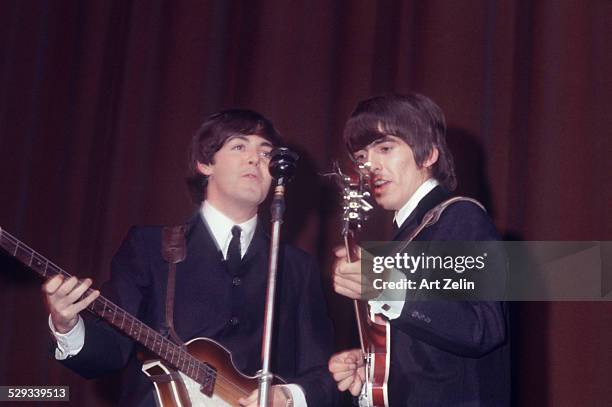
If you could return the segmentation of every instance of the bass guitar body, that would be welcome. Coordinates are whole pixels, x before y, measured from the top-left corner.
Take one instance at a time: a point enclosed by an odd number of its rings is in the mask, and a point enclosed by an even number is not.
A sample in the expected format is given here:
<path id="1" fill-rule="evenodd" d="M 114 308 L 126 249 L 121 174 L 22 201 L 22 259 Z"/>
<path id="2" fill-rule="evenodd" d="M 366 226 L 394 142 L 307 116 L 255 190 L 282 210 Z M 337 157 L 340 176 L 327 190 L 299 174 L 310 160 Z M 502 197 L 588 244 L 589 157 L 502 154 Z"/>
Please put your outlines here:
<path id="1" fill-rule="evenodd" d="M 200 383 L 181 372 L 173 369 L 169 364 L 162 359 L 152 359 L 144 361 L 142 370 L 153 382 L 159 404 L 163 407 L 208 407 L 237 406 L 240 398 L 247 397 L 258 388 L 258 378 L 241 374 L 235 367 L 229 351 L 215 341 L 205 338 L 195 338 L 185 344 L 188 353 L 214 370 L 216 378 L 211 382 Z"/>

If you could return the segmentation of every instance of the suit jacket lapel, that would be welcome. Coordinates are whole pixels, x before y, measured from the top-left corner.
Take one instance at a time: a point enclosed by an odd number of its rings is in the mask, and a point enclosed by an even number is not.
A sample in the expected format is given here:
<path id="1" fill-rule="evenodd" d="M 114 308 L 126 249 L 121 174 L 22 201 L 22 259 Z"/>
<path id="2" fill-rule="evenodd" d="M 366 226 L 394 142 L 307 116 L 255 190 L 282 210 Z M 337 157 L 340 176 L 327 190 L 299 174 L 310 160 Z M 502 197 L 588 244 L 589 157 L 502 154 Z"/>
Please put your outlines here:
<path id="1" fill-rule="evenodd" d="M 262 254 L 267 256 L 267 252 L 269 245 L 269 237 L 266 232 L 262 223 L 258 217 L 256 229 L 251 242 L 242 260 L 243 264 L 247 265 L 257 257 Z M 249 269 L 246 266 L 245 269 Z"/>
<path id="2" fill-rule="evenodd" d="M 216 244 L 207 226 L 201 216 L 200 211 L 198 211 L 188 220 L 187 244 L 188 256 L 191 256 L 192 258 L 207 257 L 210 263 L 213 261 L 218 262 L 223 262 L 223 257 L 222 253 Z"/>
<path id="3" fill-rule="evenodd" d="M 450 193 L 446 189 L 439 185 L 438 185 L 424 197 L 420 201 L 415 209 L 394 234 L 392 241 L 393 240 L 400 240 L 405 236 L 409 235 L 410 232 L 419 226 L 424 216 L 429 210 L 450 197 Z"/>

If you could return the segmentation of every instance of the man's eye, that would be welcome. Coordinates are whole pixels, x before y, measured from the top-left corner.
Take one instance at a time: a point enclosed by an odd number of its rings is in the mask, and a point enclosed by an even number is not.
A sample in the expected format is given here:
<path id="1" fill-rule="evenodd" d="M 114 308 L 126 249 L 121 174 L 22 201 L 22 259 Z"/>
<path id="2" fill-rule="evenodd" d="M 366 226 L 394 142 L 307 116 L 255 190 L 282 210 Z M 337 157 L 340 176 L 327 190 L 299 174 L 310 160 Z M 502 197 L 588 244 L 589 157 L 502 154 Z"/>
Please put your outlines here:
<path id="1" fill-rule="evenodd" d="M 233 150 L 240 151 L 244 150 L 245 146 L 242 144 L 238 144 L 234 145 L 231 149 Z"/>
<path id="2" fill-rule="evenodd" d="M 380 151 L 384 153 L 391 151 L 393 147 L 391 146 L 380 146 Z"/>
<path id="3" fill-rule="evenodd" d="M 365 154 L 358 154 L 354 155 L 354 160 L 360 163 L 362 163 L 366 161 L 366 158 Z"/>
<path id="4" fill-rule="evenodd" d="M 260 157 L 267 159 L 270 159 L 271 155 L 271 151 L 262 151 L 258 154 L 260 154 Z"/>

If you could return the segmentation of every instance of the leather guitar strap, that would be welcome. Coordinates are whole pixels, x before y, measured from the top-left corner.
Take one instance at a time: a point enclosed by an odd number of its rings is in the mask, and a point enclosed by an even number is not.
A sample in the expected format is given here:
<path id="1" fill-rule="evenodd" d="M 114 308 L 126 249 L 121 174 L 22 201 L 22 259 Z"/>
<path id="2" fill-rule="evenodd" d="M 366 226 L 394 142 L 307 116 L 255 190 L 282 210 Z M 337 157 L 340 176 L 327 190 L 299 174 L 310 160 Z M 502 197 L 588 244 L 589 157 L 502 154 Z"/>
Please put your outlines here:
<path id="1" fill-rule="evenodd" d="M 168 278 L 166 292 L 166 309 L 165 321 L 168 337 L 178 344 L 182 346 L 182 341 L 177 334 L 174 328 L 173 318 L 174 310 L 175 283 L 176 265 L 186 259 L 187 252 L 185 234 L 187 229 L 187 225 L 180 225 L 176 226 L 165 226 L 162 230 L 162 248 L 161 246 L 162 257 L 169 263 Z"/>
<path id="2" fill-rule="evenodd" d="M 449 199 L 439 204 L 427 212 L 424 216 L 421 223 L 417 228 L 413 230 L 406 242 L 407 243 L 411 242 L 423 229 L 437 223 L 444 210 L 454 203 L 462 201 L 472 202 L 486 212 L 486 210 L 482 204 L 478 201 L 468 197 L 458 196 Z M 405 245 L 402 250 L 406 248 Z"/>

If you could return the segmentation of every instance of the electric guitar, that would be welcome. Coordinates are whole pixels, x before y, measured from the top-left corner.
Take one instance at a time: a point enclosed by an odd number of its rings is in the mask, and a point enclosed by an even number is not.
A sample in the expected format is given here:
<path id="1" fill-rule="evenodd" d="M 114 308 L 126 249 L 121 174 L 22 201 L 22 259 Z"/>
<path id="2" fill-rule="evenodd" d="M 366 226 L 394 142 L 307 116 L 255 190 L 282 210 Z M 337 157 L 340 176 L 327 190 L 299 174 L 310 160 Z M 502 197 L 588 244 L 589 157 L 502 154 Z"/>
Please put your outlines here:
<path id="1" fill-rule="evenodd" d="M 153 382 L 159 405 L 163 407 L 180 406 L 236 406 L 240 397 L 246 397 L 258 388 L 258 378 L 245 375 L 236 369 L 229 351 L 217 342 L 206 338 L 195 338 L 183 345 L 176 344 L 101 295 L 89 305 L 88 310 L 101 317 L 116 328 L 142 345 L 159 358 L 144 361 L 142 370 Z M 46 258 L 35 251 L 0 227 L 0 247 L 26 266 L 44 277 L 61 274 L 68 278 L 69 274 Z M 81 298 L 86 296 L 93 290 L 89 289 Z M 283 382 L 278 377 L 276 382 Z"/>
<path id="2" fill-rule="evenodd" d="M 371 314 L 367 301 L 354 300 L 354 305 L 359 333 L 361 348 L 364 357 L 365 367 L 365 382 L 359 397 L 359 406 L 380 407 L 389 407 L 387 386 L 390 364 L 390 329 L 388 321 L 377 314 Z M 359 175 L 355 180 L 341 171 L 339 165 L 335 163 L 333 173 L 341 190 L 342 198 L 342 235 L 347 254 L 347 262 L 358 261 L 356 246 L 357 235 L 361 229 L 368 213 L 373 207 L 367 200 L 370 196 L 368 189 L 368 169 L 363 165 L 359 165 Z"/>

